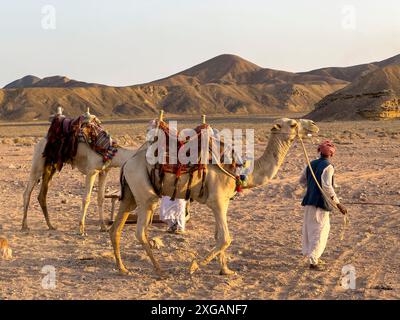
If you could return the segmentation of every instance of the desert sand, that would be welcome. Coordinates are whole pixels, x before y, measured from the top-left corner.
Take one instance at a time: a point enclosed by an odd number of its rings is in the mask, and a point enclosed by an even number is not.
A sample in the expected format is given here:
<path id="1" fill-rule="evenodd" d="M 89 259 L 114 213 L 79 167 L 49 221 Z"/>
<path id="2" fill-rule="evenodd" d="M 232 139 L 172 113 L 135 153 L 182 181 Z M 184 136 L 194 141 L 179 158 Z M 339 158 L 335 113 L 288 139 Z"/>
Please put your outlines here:
<path id="1" fill-rule="evenodd" d="M 33 192 L 28 219 L 31 229 L 29 233 L 20 232 L 22 216 L 22 195 L 29 172 L 33 145 L 47 130 L 46 126 L 18 126 L 0 125 L 0 237 L 7 238 L 13 251 L 13 260 L 0 262 L 0 299 L 400 299 L 400 206 L 349 205 L 350 225 L 346 228 L 344 240 L 340 240 L 342 217 L 338 214 L 331 214 L 331 232 L 327 248 L 322 258 L 327 262 L 327 270 L 323 272 L 309 271 L 307 262 L 301 255 L 301 234 L 303 210 L 300 204 L 304 190 L 296 182 L 305 165 L 300 144 L 296 141 L 277 177 L 268 186 L 244 193 L 231 202 L 228 215 L 233 242 L 228 251 L 230 266 L 238 274 L 227 277 L 218 275 L 219 268 L 216 260 L 192 275 L 187 271 L 194 253 L 203 256 L 214 244 L 213 215 L 207 207 L 194 203 L 192 207 L 192 216 L 185 235 L 173 235 L 165 233 L 166 225 L 153 225 L 150 230 L 150 237 L 160 237 L 166 246 L 155 252 L 168 275 L 166 279 L 158 280 L 153 271 L 151 263 L 134 236 L 134 225 L 126 225 L 122 240 L 122 254 L 126 265 L 132 272 L 132 276 L 120 276 L 115 269 L 109 235 L 99 231 L 96 209 L 96 189 L 92 197 L 87 223 L 88 238 L 77 235 L 84 178 L 67 165 L 53 180 L 48 198 L 50 215 L 58 230 L 48 231 L 37 200 L 38 187 Z M 320 123 L 320 134 L 305 143 L 310 155 L 316 157 L 316 143 L 326 137 L 337 143 L 338 151 L 335 159 L 337 192 L 343 203 L 354 202 L 377 202 L 400 205 L 400 121 Z M 271 119 L 259 117 L 255 119 L 209 120 L 210 124 L 218 128 L 255 128 L 257 154 L 264 150 Z M 106 126 L 120 143 L 134 149 L 144 141 L 145 120 L 143 123 L 111 125 Z M 357 278 L 355 290 L 345 289 L 341 286 L 341 267 L 350 264 L 354 266 Z M 54 266 L 56 271 L 56 288 L 43 289 L 41 269 L 48 264 Z M 111 172 L 107 185 L 110 192 L 119 189 L 119 169 Z M 197 123 L 188 121 L 183 126 L 192 127 Z M 110 211 L 110 203 L 106 202 L 106 213 Z"/>

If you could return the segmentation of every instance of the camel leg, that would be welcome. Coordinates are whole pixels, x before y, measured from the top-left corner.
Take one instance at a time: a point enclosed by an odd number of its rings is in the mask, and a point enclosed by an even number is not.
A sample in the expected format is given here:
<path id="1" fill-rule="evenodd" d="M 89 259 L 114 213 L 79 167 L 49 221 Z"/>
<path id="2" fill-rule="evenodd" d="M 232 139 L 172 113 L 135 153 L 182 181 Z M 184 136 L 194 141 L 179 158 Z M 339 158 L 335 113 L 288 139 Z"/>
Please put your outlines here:
<path id="1" fill-rule="evenodd" d="M 227 260 L 226 258 L 225 251 L 221 251 L 219 255 L 219 261 L 221 268 L 220 274 L 223 275 L 227 274 L 228 275 L 233 273 L 235 272 L 230 271 L 228 267 L 227 266 Z M 219 237 L 218 227 L 216 223 L 215 233 L 214 235 L 215 241 L 218 241 Z"/>
<path id="2" fill-rule="evenodd" d="M 47 206 L 47 197 L 48 187 L 51 180 L 56 170 L 54 166 L 50 165 L 46 165 L 44 168 L 42 178 L 41 188 L 38 196 L 38 200 L 43 212 L 49 230 L 56 230 L 56 228 L 52 226 L 49 216 Z"/>
<path id="3" fill-rule="evenodd" d="M 230 270 L 227 264 L 227 260 L 225 251 L 226 249 L 222 251 L 221 252 L 219 256 L 219 261 L 221 269 L 220 270 L 220 275 L 228 275 L 235 274 L 235 271 Z"/>
<path id="4" fill-rule="evenodd" d="M 152 262 L 156 272 L 160 276 L 164 275 L 160 265 L 154 256 L 150 245 L 148 240 L 146 231 L 151 219 L 154 210 L 156 205 L 156 202 L 145 207 L 143 206 L 139 207 L 137 214 L 138 216 L 136 232 L 136 236 L 138 240 L 142 245 L 146 252 Z"/>
<path id="5" fill-rule="evenodd" d="M 98 190 L 97 199 L 98 207 L 99 221 L 101 228 L 100 230 L 103 232 L 107 231 L 107 228 L 105 223 L 104 220 L 103 210 L 104 198 L 106 182 L 106 178 L 108 173 L 107 171 L 103 171 L 99 173 L 98 184 Z"/>
<path id="6" fill-rule="evenodd" d="M 24 231 L 29 230 L 27 221 L 27 217 L 29 206 L 31 195 L 34 188 L 38 183 L 43 174 L 43 170 L 45 165 L 45 160 L 42 155 L 45 144 L 45 141 L 43 140 L 35 146 L 33 156 L 31 163 L 31 167 L 29 179 L 23 197 L 23 208 L 24 212 L 23 213 L 22 230 Z"/>
<path id="7" fill-rule="evenodd" d="M 225 250 L 230 246 L 231 240 L 227 223 L 227 210 L 229 202 L 228 200 L 220 201 L 216 201 L 208 205 L 213 211 L 215 217 L 216 225 L 216 230 L 215 234 L 216 242 L 216 247 L 200 262 L 200 266 L 205 266 L 213 259 L 217 256 L 220 255 L 219 261 L 221 268 L 220 274 L 227 275 L 235 273 L 229 269 L 227 265 L 227 261 L 225 255 Z M 190 272 L 193 273 L 200 267 L 194 259 L 190 268 Z"/>
<path id="8" fill-rule="evenodd" d="M 93 172 L 91 172 L 86 175 L 85 184 L 85 192 L 82 199 L 82 211 L 80 223 L 80 235 L 85 236 L 87 235 L 85 231 L 85 220 L 89 204 L 90 204 L 90 200 L 92 191 L 95 181 L 96 177 L 98 174 L 97 170 Z"/>
<path id="9" fill-rule="evenodd" d="M 31 173 L 30 179 L 27 184 L 23 197 L 23 211 L 24 209 L 23 216 L 22 226 L 21 230 L 25 231 L 29 230 L 28 224 L 27 221 L 27 217 L 29 206 L 31 195 L 34 188 L 37 184 L 39 181 L 40 177 L 42 174 L 42 172 L 38 172 L 36 176 L 32 174 Z"/>
<path id="10" fill-rule="evenodd" d="M 117 267 L 120 272 L 125 274 L 130 273 L 125 267 L 122 261 L 120 253 L 120 239 L 122 231 L 126 221 L 129 216 L 129 212 L 134 210 L 136 207 L 136 203 L 131 191 L 128 186 L 125 186 L 124 197 L 121 201 L 120 204 L 119 210 L 117 214 L 114 222 L 109 231 L 110 236 L 114 251 L 116 262 Z"/>

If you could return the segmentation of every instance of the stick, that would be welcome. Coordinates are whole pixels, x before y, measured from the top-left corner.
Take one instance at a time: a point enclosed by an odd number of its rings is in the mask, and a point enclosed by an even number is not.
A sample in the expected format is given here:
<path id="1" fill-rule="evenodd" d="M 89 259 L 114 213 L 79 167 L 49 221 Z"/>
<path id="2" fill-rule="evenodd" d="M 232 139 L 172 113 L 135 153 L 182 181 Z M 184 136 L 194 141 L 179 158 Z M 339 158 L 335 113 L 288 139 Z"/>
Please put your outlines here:
<path id="1" fill-rule="evenodd" d="M 388 206 L 393 206 L 400 207 L 400 204 L 383 203 L 366 202 L 344 202 L 344 204 L 349 205 L 375 205 L 379 206 L 383 205 Z"/>

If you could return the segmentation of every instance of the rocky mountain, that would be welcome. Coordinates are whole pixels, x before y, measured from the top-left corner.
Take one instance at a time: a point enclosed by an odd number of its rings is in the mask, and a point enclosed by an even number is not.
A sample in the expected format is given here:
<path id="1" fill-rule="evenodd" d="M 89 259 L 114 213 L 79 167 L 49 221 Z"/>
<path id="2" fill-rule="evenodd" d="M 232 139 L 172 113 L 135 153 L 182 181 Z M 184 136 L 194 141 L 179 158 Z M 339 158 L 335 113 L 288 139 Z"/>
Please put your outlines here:
<path id="1" fill-rule="evenodd" d="M 400 64 L 388 64 L 384 67 L 363 75 L 344 88 L 327 96 L 316 104 L 316 109 L 307 115 L 307 117 L 316 120 L 338 120 L 373 119 L 383 119 L 400 118 Z"/>
<path id="2" fill-rule="evenodd" d="M 88 107 L 97 115 L 103 117 L 123 117 L 152 115 L 163 109 L 172 114 L 260 114 L 294 112 L 308 112 L 313 110 L 316 102 L 318 109 L 328 101 L 324 99 L 335 95 L 365 76 L 374 74 L 387 66 L 396 65 L 400 59 L 400 55 L 379 62 L 343 68 L 327 68 L 298 73 L 263 68 L 237 56 L 225 54 L 211 59 L 171 76 L 144 84 L 125 87 L 112 87 L 73 80 L 61 76 L 49 77 L 41 79 L 33 76 L 28 76 L 13 82 L 0 91 L 0 120 L 21 120 L 46 119 L 61 105 L 67 115 L 74 116 L 83 112 Z"/>

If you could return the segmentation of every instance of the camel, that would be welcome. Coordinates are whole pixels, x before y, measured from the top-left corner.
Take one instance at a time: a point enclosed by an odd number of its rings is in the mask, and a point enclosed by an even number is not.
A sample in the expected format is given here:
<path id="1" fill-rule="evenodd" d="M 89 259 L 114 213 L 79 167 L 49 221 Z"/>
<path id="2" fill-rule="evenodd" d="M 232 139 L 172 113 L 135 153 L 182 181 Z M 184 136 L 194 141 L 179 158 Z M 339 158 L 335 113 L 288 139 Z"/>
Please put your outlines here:
<path id="1" fill-rule="evenodd" d="M 120 253 L 120 242 L 121 232 L 131 210 L 137 209 L 137 220 L 136 236 L 152 262 L 157 274 L 161 276 L 163 272 L 158 262 L 153 255 L 147 236 L 147 230 L 152 218 L 153 212 L 158 201 L 158 197 L 149 177 L 151 167 L 146 160 L 146 146 L 143 150 L 139 150 L 136 155 L 126 162 L 121 173 L 125 181 L 122 185 L 124 196 L 121 201 L 119 210 L 114 223 L 109 232 L 114 251 L 117 267 L 121 273 L 125 274 L 129 273 L 122 261 Z M 202 204 L 206 204 L 213 212 L 215 220 L 215 235 L 216 245 L 199 264 L 194 258 L 189 270 L 191 274 L 202 266 L 204 266 L 219 255 L 220 275 L 228 275 L 235 273 L 228 267 L 225 252 L 231 242 L 227 220 L 227 212 L 230 199 L 234 196 L 236 182 L 233 176 L 227 174 L 219 164 L 208 164 L 203 193 L 200 197 L 199 190 L 202 184 L 198 181 L 192 181 L 192 187 L 191 198 Z M 312 120 L 295 120 L 284 118 L 276 121 L 273 126 L 267 147 L 262 156 L 253 163 L 254 170 L 247 177 L 247 187 L 252 188 L 265 185 L 276 175 L 284 160 L 290 147 L 297 136 L 305 137 L 320 130 Z M 171 196 L 174 190 L 175 174 L 165 173 L 163 182 L 162 195 Z M 188 179 L 188 174 L 181 177 L 178 187 L 176 198 L 184 198 Z"/>
<path id="2" fill-rule="evenodd" d="M 107 231 L 103 215 L 103 208 L 106 178 L 108 173 L 111 168 L 120 167 L 130 158 L 135 154 L 135 151 L 120 147 L 108 166 L 104 169 L 104 164 L 101 156 L 94 151 L 84 142 L 79 142 L 76 155 L 72 161 L 71 166 L 78 169 L 82 174 L 86 176 L 85 183 L 85 191 L 82 198 L 81 216 L 80 223 L 80 234 L 86 237 L 85 224 L 85 220 L 93 187 L 97 176 L 98 176 L 98 190 L 97 199 L 99 220 L 102 232 Z M 23 198 L 24 203 L 23 208 L 24 211 L 22 225 L 22 230 L 28 231 L 27 215 L 31 194 L 35 185 L 42 181 L 38 199 L 46 221 L 49 230 L 57 229 L 51 224 L 48 212 L 46 198 L 49 184 L 56 171 L 55 167 L 51 165 L 45 165 L 45 159 L 42 155 L 47 141 L 44 137 L 35 145 L 29 180 L 26 187 Z"/>

